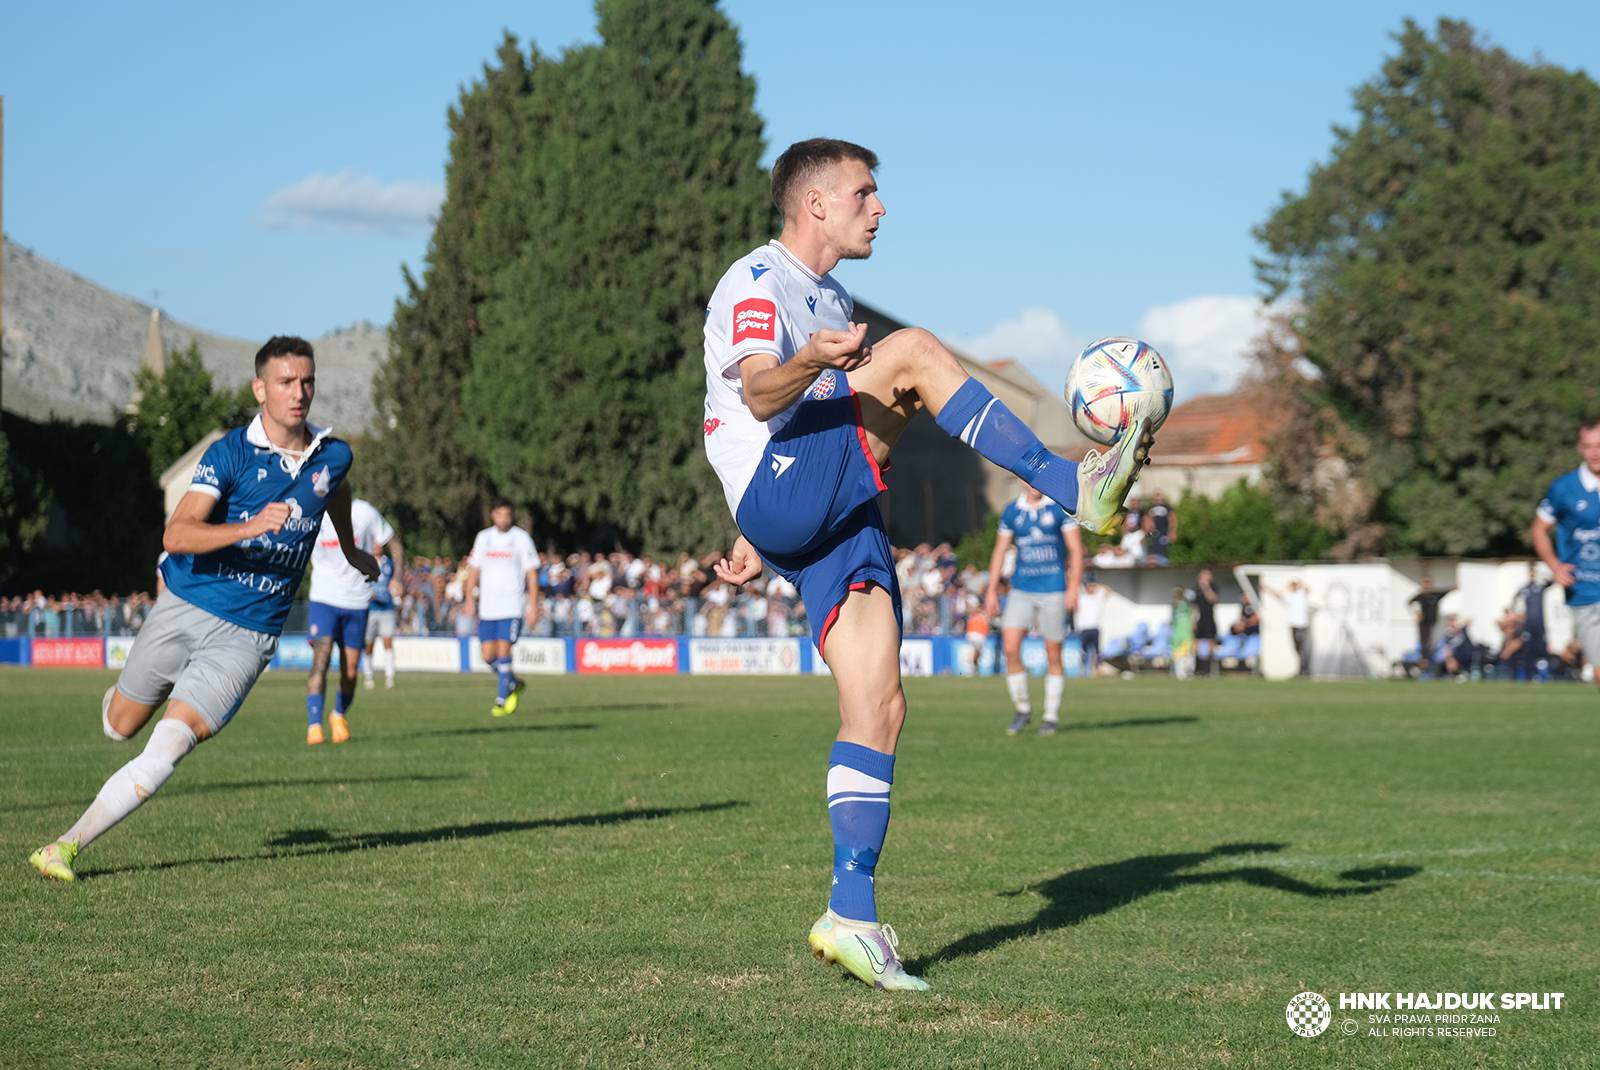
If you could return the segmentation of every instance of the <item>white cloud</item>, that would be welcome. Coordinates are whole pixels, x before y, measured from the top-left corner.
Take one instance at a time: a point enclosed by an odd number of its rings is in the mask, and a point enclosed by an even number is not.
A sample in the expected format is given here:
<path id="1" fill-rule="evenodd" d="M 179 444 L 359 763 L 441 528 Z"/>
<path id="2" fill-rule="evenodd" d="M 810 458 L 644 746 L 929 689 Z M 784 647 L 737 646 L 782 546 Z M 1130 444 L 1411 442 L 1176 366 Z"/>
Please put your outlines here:
<path id="1" fill-rule="evenodd" d="M 1233 295 L 1205 295 L 1147 309 L 1139 322 L 1139 336 L 1163 353 L 1172 369 L 1179 399 L 1231 390 L 1248 367 L 1251 344 L 1266 328 L 1267 307 L 1257 298 Z"/>
<path id="2" fill-rule="evenodd" d="M 1070 363 L 1086 342 L 1075 335 L 1056 312 L 1043 308 L 1026 308 L 1011 318 L 996 324 L 975 338 L 954 340 L 956 347 L 985 360 L 1009 359 L 1019 361 L 1044 383 L 1062 381 Z"/>
<path id="3" fill-rule="evenodd" d="M 331 175 L 318 173 L 269 194 L 263 208 L 262 222 L 273 229 L 373 232 L 401 231 L 427 226 L 443 201 L 443 187 L 440 183 L 421 181 L 380 182 L 377 178 L 344 170 Z"/>

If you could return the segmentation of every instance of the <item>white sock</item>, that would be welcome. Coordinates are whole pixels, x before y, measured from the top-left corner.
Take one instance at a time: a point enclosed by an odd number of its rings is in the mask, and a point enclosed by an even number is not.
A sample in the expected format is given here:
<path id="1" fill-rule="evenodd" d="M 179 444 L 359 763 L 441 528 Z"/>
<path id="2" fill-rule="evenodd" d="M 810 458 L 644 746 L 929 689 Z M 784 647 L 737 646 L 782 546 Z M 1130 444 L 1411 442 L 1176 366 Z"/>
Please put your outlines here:
<path id="1" fill-rule="evenodd" d="M 1031 703 L 1029 695 L 1027 672 L 1009 673 L 1006 678 L 1008 691 L 1016 712 L 1020 714 L 1031 715 Z"/>
<path id="2" fill-rule="evenodd" d="M 1064 689 L 1064 675 L 1046 675 L 1045 682 L 1045 704 L 1044 721 L 1053 723 L 1058 721 L 1060 707 Z"/>
<path id="3" fill-rule="evenodd" d="M 386 679 L 390 684 L 394 681 L 396 669 L 394 651 L 386 648 L 385 663 L 385 673 Z"/>
<path id="4" fill-rule="evenodd" d="M 77 822 L 61 839 L 76 841 L 80 848 L 88 845 L 123 819 L 156 792 L 172 774 L 177 763 L 194 748 L 198 739 L 187 725 L 175 719 L 163 718 L 154 729 L 144 751 L 113 774 L 106 782 L 95 799 Z"/>
<path id="5" fill-rule="evenodd" d="M 104 693 L 102 705 L 102 722 L 104 734 L 113 741 L 126 741 L 129 737 L 122 734 L 112 727 L 109 721 L 109 707 L 116 690 L 114 685 Z"/>

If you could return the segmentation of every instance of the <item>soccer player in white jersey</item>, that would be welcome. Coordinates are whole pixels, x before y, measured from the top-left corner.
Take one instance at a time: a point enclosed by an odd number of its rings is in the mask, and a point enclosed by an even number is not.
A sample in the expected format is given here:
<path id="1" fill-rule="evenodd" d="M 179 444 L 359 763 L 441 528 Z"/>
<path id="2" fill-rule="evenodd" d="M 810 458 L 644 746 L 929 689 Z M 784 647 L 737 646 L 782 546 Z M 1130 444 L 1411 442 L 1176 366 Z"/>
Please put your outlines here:
<path id="1" fill-rule="evenodd" d="M 522 528 L 513 526 L 513 510 L 509 500 L 497 500 L 491 511 L 492 526 L 479 532 L 474 541 L 465 587 L 467 605 L 477 604 L 481 656 L 498 675 L 498 693 L 491 714 L 500 718 L 516 712 L 525 683 L 512 672 L 512 650 L 524 626 L 530 630 L 538 619 L 538 556 L 531 536 Z"/>
<path id="2" fill-rule="evenodd" d="M 884 210 L 874 178 L 875 154 L 849 142 L 818 138 L 790 146 L 773 165 L 773 197 L 784 221 L 781 236 L 734 262 L 710 299 L 704 331 L 707 386 L 703 423 L 708 457 L 719 476 L 741 534 L 715 571 L 725 581 L 740 585 L 759 575 L 765 562 L 800 591 L 812 623 L 813 638 L 838 685 L 841 726 L 829 758 L 826 792 L 835 848 L 830 903 L 807 937 L 814 954 L 879 988 L 922 989 L 928 986 L 902 968 L 892 930 L 878 923 L 874 873 L 887 828 L 895 748 L 907 708 L 898 670 L 901 618 L 898 584 L 876 495 L 886 487 L 881 474 L 901 433 L 919 409 L 926 409 L 940 427 L 1063 506 L 1083 527 L 1106 534 L 1117 529 L 1127 491 L 1152 444 L 1148 422 L 1140 420 L 1118 446 L 1088 454 L 1080 466 L 1053 454 L 928 331 L 908 328 L 868 345 L 865 326 L 853 322 L 851 297 L 829 273 L 841 260 L 869 257 Z"/>
<path id="3" fill-rule="evenodd" d="M 273 656 L 325 512 L 333 517 L 345 558 L 369 578 L 378 575 L 378 564 L 355 544 L 349 517 L 351 447 L 306 420 L 316 384 L 313 349 L 303 338 L 283 336 L 271 338 L 256 354 L 253 394 L 262 408 L 249 426 L 234 429 L 207 449 L 166 527 L 161 571 L 167 587 L 142 627 L 125 666 L 102 703 L 102 730 L 115 741 L 130 739 L 164 703 L 167 711 L 152 731 L 144 751 L 113 774 L 78 821 L 59 838 L 34 852 L 29 861 L 45 877 L 72 882 L 77 853 L 149 799 L 193 748 L 225 727 Z"/>
<path id="4" fill-rule="evenodd" d="M 1025 484 L 1022 494 L 1003 509 L 988 575 L 984 610 L 992 621 L 999 613 L 999 589 L 1004 560 L 1013 545 L 1016 550 L 1009 591 L 1001 624 L 1008 690 L 1015 713 L 1007 732 L 1017 736 L 1029 722 L 1032 710 L 1028 680 L 1021 653 L 1023 638 L 1030 627 L 1037 627 L 1044 640 L 1047 663 L 1044 712 L 1039 731 L 1041 735 L 1052 735 L 1059 729 L 1059 712 L 1064 690 L 1062 651 L 1068 613 L 1075 611 L 1084 567 L 1084 550 L 1076 522 L 1058 505 Z"/>
<path id="5" fill-rule="evenodd" d="M 340 685 L 330 723 L 332 743 L 341 744 L 350 738 L 347 716 L 355 698 L 359 666 L 366 640 L 367 620 L 374 586 L 365 575 L 349 564 L 342 551 L 340 536 L 326 513 L 311 558 L 312 569 L 309 614 L 309 639 L 314 654 L 307 685 L 307 745 L 320 745 L 325 741 L 323 722 L 325 682 L 334 644 L 340 648 Z M 376 558 L 387 549 L 392 550 L 395 536 L 392 528 L 371 503 L 357 498 L 351 504 L 350 517 L 356 546 Z"/>

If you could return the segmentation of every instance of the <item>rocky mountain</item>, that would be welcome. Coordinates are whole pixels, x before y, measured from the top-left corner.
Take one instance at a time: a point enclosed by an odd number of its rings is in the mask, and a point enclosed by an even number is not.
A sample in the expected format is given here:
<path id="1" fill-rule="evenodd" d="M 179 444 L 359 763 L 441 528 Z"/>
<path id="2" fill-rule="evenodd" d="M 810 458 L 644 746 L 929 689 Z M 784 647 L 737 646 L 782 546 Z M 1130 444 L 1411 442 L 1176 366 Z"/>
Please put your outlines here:
<path id="1" fill-rule="evenodd" d="M 151 305 L 110 291 L 7 239 L 5 243 L 3 330 L 0 334 L 0 404 L 7 410 L 39 421 L 54 418 L 108 425 L 128 407 L 150 324 Z M 312 412 L 314 423 L 329 424 L 342 433 L 357 434 L 367 429 L 373 417 L 371 377 L 387 349 L 387 331 L 381 327 L 359 325 L 311 339 L 317 354 L 318 391 Z M 249 341 L 212 333 L 162 315 L 161 338 L 167 353 L 197 342 L 205 364 L 221 386 L 230 387 L 250 381 L 253 373 L 252 358 L 264 339 Z"/>

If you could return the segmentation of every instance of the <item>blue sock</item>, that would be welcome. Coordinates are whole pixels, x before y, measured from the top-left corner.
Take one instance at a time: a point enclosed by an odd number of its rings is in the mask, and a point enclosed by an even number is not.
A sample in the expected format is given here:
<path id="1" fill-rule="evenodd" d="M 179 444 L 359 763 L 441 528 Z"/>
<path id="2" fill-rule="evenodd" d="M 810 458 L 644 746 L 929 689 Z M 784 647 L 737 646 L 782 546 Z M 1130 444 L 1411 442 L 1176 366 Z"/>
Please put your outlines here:
<path id="1" fill-rule="evenodd" d="M 322 721 L 324 696 L 320 694 L 307 694 L 306 705 L 308 717 L 308 726 L 320 725 Z"/>
<path id="2" fill-rule="evenodd" d="M 1029 428 L 975 378 L 969 378 L 946 403 L 936 419 L 938 426 L 948 434 L 958 438 L 997 465 L 1013 473 L 1073 514 L 1078 506 L 1078 465 L 1049 451 Z"/>
<path id="3" fill-rule="evenodd" d="M 511 669 L 512 663 L 509 658 L 501 658 L 496 660 L 491 664 L 498 674 L 499 681 L 498 686 L 498 701 L 503 702 L 512 689 L 513 677 Z"/>
<path id="4" fill-rule="evenodd" d="M 355 697 L 353 692 L 347 697 L 344 693 L 342 686 L 341 689 L 336 695 L 335 702 L 335 712 L 340 715 L 344 715 L 353 704 Z"/>
<path id="5" fill-rule="evenodd" d="M 890 813 L 889 799 L 895 757 L 849 742 L 835 742 L 830 753 L 827 781 L 827 801 L 834 842 L 833 878 L 829 907 L 836 915 L 857 921 L 876 922 L 875 867 L 884 842 Z"/>

